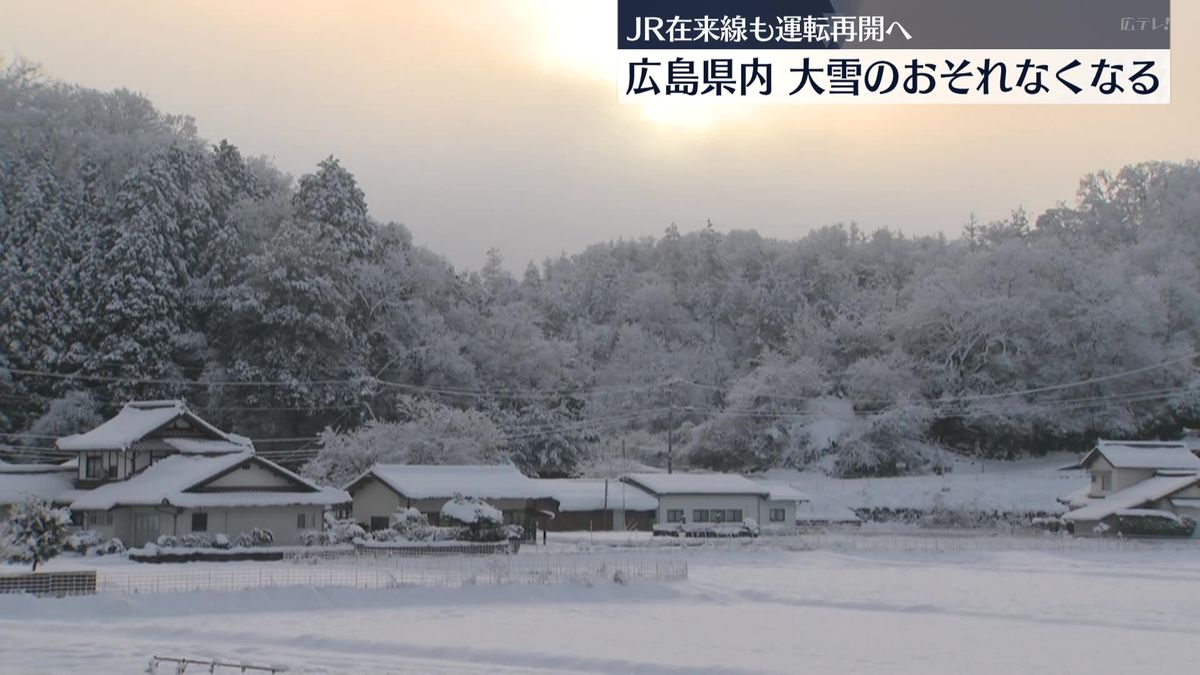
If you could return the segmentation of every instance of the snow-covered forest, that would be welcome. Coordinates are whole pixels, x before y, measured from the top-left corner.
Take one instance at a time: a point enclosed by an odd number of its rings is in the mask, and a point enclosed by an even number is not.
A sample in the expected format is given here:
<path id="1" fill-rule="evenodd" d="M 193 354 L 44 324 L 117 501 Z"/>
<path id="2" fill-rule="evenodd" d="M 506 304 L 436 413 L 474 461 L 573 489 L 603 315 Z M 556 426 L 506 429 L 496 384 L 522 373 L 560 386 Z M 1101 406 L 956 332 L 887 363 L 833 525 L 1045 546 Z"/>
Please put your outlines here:
<path id="1" fill-rule="evenodd" d="M 510 273 L 497 250 L 480 271 L 455 269 L 435 252 L 416 245 L 405 225 L 375 221 L 349 167 L 331 157 L 296 179 L 228 142 L 199 139 L 191 118 L 159 112 L 149 100 L 130 91 L 100 92 L 46 79 L 28 64 L 14 63 L 0 76 L 0 452 L 19 458 L 47 453 L 56 436 L 89 427 L 131 398 L 183 398 L 214 424 L 255 438 L 260 451 L 309 463 L 307 474 L 336 483 L 377 459 L 418 462 L 513 461 L 531 475 L 571 475 L 613 453 L 663 463 L 669 430 L 676 463 L 731 471 L 814 465 L 843 476 L 937 469 L 938 447 L 995 458 L 1081 447 L 1096 436 L 1167 437 L 1200 420 L 1200 387 L 1194 359 L 1200 340 L 1200 164 L 1147 163 L 1083 177 L 1076 198 L 1040 215 L 1017 210 L 1004 222 L 969 222 L 960 237 L 912 237 L 871 224 L 816 227 L 797 212 L 795 241 L 772 240 L 732 223 L 662 223 L 655 237 L 602 243 Z"/>

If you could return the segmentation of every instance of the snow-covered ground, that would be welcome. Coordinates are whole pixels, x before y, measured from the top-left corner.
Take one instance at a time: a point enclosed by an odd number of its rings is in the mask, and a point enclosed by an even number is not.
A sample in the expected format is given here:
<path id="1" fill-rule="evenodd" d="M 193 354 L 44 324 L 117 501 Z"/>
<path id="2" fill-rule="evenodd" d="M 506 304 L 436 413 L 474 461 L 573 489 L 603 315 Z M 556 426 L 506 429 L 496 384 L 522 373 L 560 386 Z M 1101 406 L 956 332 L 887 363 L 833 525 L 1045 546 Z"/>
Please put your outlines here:
<path id="1" fill-rule="evenodd" d="M 773 471 L 766 473 L 769 479 L 788 483 L 809 496 L 814 508 L 863 508 L 880 507 L 913 509 L 928 511 L 939 505 L 950 508 L 989 511 L 1060 513 L 1065 509 L 1055 499 L 1089 483 L 1086 472 L 1078 470 L 1064 471 L 1060 469 L 1077 461 L 1078 457 L 1071 454 L 1060 453 L 1043 457 L 1010 462 L 952 458 L 953 471 L 941 476 L 931 474 L 891 478 L 837 479 L 817 472 Z"/>
<path id="2" fill-rule="evenodd" d="M 671 584 L 421 589 L 386 591 L 288 589 L 147 596 L 110 596 L 55 600 L 0 596 L 0 673 L 141 673 L 151 655 L 205 657 L 289 665 L 293 671 L 318 673 L 611 672 L 673 673 L 828 672 L 851 673 L 1117 673 L 1186 668 L 1193 663 L 1200 624 L 1200 556 L 1187 546 L 1148 546 L 1128 551 L 979 551 L 944 553 L 792 551 L 717 546 L 689 553 L 690 580 Z"/>

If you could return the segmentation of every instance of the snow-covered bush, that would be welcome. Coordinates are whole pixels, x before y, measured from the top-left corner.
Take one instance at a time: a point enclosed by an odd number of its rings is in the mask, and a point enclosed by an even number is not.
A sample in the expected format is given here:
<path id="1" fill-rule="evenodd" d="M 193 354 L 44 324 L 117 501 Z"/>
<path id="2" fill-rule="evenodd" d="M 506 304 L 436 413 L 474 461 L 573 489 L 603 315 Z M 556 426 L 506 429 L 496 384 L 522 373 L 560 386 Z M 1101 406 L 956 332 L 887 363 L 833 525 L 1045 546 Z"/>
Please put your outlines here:
<path id="1" fill-rule="evenodd" d="M 302 544 L 306 546 L 347 544 L 368 536 L 365 530 L 351 519 L 337 519 L 332 512 L 325 512 L 324 517 L 324 526 L 323 530 L 308 529 L 300 531 L 299 538 Z"/>
<path id="2" fill-rule="evenodd" d="M 212 547 L 219 549 L 227 549 L 231 547 L 231 542 L 228 536 L 223 533 L 215 533 L 212 538 Z"/>
<path id="3" fill-rule="evenodd" d="M 1116 515 L 1116 526 L 1118 534 L 1126 536 L 1190 537 L 1195 530 L 1197 521 L 1187 517 L 1182 517 L 1168 511 L 1142 510 L 1119 511 Z"/>
<path id="4" fill-rule="evenodd" d="M 390 529 L 403 539 L 411 541 L 425 541 L 432 538 L 432 529 L 426 516 L 415 508 L 404 508 L 396 511 L 391 518 Z"/>
<path id="5" fill-rule="evenodd" d="M 0 529 L 0 547 L 8 561 L 31 563 L 33 572 L 42 563 L 60 554 L 67 543 L 71 521 L 70 510 L 63 508 L 55 508 L 48 502 L 36 497 L 31 497 L 13 505 L 9 518 Z"/>
<path id="6" fill-rule="evenodd" d="M 69 536 L 65 545 L 65 550 L 74 552 L 83 555 L 94 555 L 98 556 L 119 554 L 125 552 L 126 548 L 121 540 L 117 538 L 104 540 L 94 530 L 84 530 L 73 533 Z"/>
<path id="7" fill-rule="evenodd" d="M 249 533 L 243 532 L 238 536 L 234 542 L 234 546 L 240 548 L 247 548 L 273 545 L 274 540 L 273 533 L 269 530 L 261 528 L 255 528 Z"/>
<path id="8" fill-rule="evenodd" d="M 442 506 L 441 515 L 452 523 L 459 523 L 463 524 L 462 538 L 468 541 L 481 542 L 492 542 L 523 537 L 524 529 L 517 525 L 503 525 L 503 512 L 477 498 L 456 494 Z"/>

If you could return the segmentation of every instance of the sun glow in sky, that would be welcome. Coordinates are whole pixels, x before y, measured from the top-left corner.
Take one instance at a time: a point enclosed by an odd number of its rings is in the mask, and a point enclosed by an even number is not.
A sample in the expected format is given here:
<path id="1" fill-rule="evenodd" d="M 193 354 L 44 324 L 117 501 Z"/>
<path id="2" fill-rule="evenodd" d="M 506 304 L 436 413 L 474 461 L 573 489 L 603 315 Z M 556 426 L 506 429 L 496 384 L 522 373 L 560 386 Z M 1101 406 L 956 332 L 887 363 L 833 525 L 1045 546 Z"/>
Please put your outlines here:
<path id="1" fill-rule="evenodd" d="M 268 155 L 286 172 L 299 176 L 333 153 L 357 176 L 376 218 L 404 222 L 421 242 L 461 266 L 479 267 L 489 247 L 499 247 L 511 268 L 610 239 L 658 235 L 673 222 L 686 232 L 711 221 L 720 229 L 756 229 L 768 237 L 795 238 L 816 227 L 855 220 L 866 230 L 885 227 L 912 234 L 957 233 L 973 212 L 985 223 L 1022 206 L 1035 213 L 1072 197 L 1083 174 L 1145 160 L 1180 160 L 1200 156 L 1199 113 L 1200 3 L 1174 2 L 1173 103 L 1168 106 L 814 106 L 711 102 L 620 102 L 617 95 L 616 0 L 360 0 L 350 4 L 315 0 L 107 0 L 100 2 L 0 0 L 0 58 L 31 58 L 53 77 L 102 90 L 124 87 L 146 94 L 163 111 L 193 115 L 201 135 L 210 140 L 228 139 L 250 155 Z"/>

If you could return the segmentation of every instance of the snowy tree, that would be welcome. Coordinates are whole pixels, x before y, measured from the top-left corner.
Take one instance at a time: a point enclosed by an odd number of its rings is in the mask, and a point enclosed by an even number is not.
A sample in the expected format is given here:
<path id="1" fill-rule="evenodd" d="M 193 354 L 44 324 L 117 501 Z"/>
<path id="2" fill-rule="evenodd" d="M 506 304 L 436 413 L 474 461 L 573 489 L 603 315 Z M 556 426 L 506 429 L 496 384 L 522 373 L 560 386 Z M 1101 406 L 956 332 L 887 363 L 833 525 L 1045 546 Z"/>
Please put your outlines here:
<path id="1" fill-rule="evenodd" d="M 320 436 L 321 451 L 304 468 L 304 475 L 327 484 L 342 486 L 377 463 L 424 464 L 498 464 L 507 460 L 503 447 L 504 437 L 497 425 L 483 412 L 456 409 L 433 401 L 403 398 L 401 415 L 408 420 L 404 422 L 389 422 L 369 421 L 358 429 L 342 433 L 327 428 Z"/>
<path id="2" fill-rule="evenodd" d="M 30 497 L 13 505 L 8 519 L 0 530 L 0 544 L 10 562 L 32 563 L 32 571 L 36 572 L 39 565 L 57 556 L 66 545 L 71 518 L 70 510 L 63 508 L 54 508 L 48 502 L 36 497 Z"/>
<path id="3" fill-rule="evenodd" d="M 41 437 L 60 437 L 84 432 L 99 426 L 105 419 L 99 414 L 97 402 L 91 393 L 83 391 L 72 391 L 50 403 L 47 412 L 35 420 L 30 428 L 31 434 Z"/>

